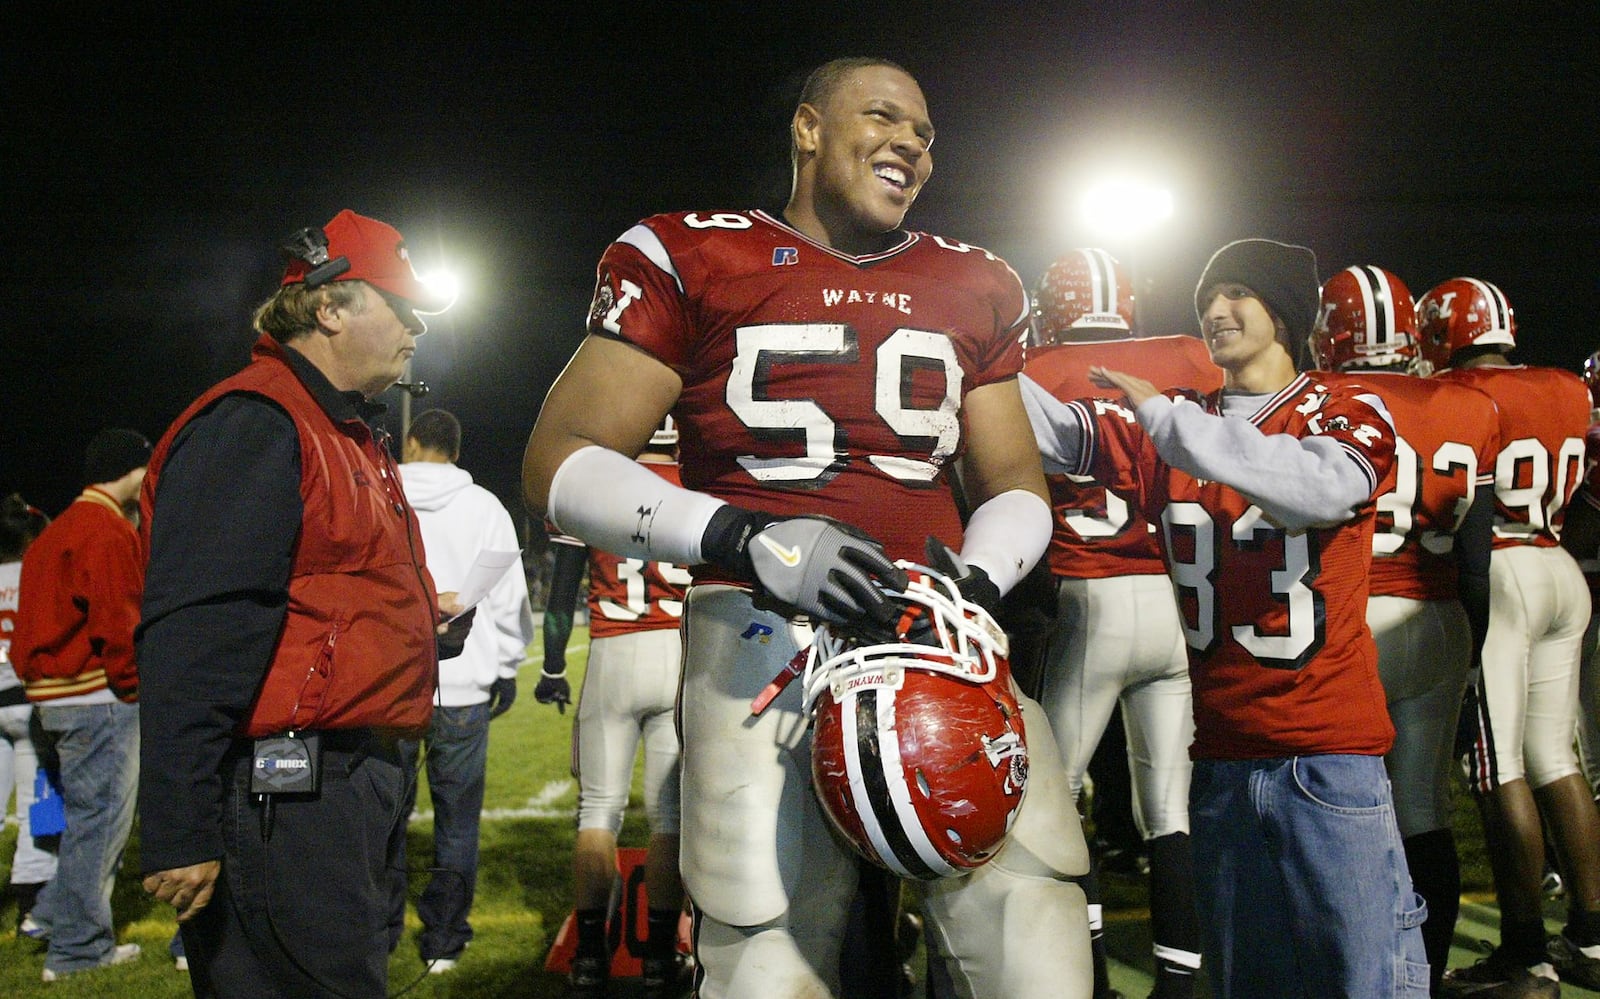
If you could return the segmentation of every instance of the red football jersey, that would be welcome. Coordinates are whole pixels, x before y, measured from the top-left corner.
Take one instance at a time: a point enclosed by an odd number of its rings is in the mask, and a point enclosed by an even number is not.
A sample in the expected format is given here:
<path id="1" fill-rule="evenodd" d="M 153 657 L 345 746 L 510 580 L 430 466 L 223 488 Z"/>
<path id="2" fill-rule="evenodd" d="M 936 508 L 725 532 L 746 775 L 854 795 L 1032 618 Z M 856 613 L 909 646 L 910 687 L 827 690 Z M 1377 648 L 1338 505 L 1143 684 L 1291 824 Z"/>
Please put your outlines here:
<path id="1" fill-rule="evenodd" d="M 678 628 L 682 614 L 684 593 L 691 580 L 687 569 L 670 562 L 649 562 L 636 558 L 626 558 L 589 546 L 589 583 L 587 599 L 591 639 L 601 638 L 636 632 Z M 641 460 L 640 464 L 675 485 L 680 484 L 678 464 L 668 462 Z M 582 546 L 583 541 L 558 534 L 551 541 Z"/>
<path id="2" fill-rule="evenodd" d="M 1027 319 L 1027 297 L 1014 271 L 982 248 L 908 231 L 893 248 L 861 258 L 834 252 L 763 211 L 661 214 L 636 225 L 610 246 L 602 257 L 588 330 L 640 347 L 678 372 L 684 387 L 673 412 L 679 429 L 683 484 L 739 505 L 783 515 L 821 514 L 853 524 L 880 540 L 891 557 L 921 559 L 929 533 L 959 549 L 962 528 L 945 472 L 964 450 L 961 405 L 968 390 L 1014 376 L 1022 365 L 1019 338 Z"/>
<path id="3" fill-rule="evenodd" d="M 1589 424 L 1590 400 L 1587 387 L 1578 375 L 1556 368 L 1524 366 L 1484 366 L 1443 371 L 1435 377 L 1476 387 L 1494 399 L 1500 415 L 1500 448 L 1494 467 L 1496 503 L 1494 530 L 1496 549 L 1524 543 L 1548 548 L 1559 544 L 1559 533 L 1567 502 L 1581 480 L 1585 452 L 1584 437 Z"/>
<path id="4" fill-rule="evenodd" d="M 1457 383 L 1381 372 L 1349 372 L 1343 375 L 1318 373 L 1318 378 L 1347 378 L 1364 385 L 1383 399 L 1396 427 L 1394 487 L 1377 499 L 1370 594 L 1424 600 L 1454 599 L 1458 593 L 1453 533 L 1464 519 L 1478 485 L 1493 484 L 1499 444 L 1499 417 L 1493 400 L 1485 394 Z"/>
<path id="5" fill-rule="evenodd" d="M 1593 423 L 1587 430 L 1585 436 L 1585 459 L 1586 467 L 1583 490 L 1577 490 L 1571 502 L 1586 502 L 1593 506 L 1600 507 L 1600 423 Z M 1590 589 L 1592 604 L 1600 613 L 1600 552 L 1574 553 Z"/>
<path id="6" fill-rule="evenodd" d="M 1290 533 L 1269 523 L 1258 506 L 1228 485 L 1196 479 L 1162 461 L 1142 429 L 1081 402 L 1072 404 L 1088 432 L 1081 473 L 1102 474 L 1114 471 L 1117 451 L 1133 456 L 1146 516 L 1161 527 L 1162 548 L 1177 594 L 1189 651 L 1196 726 L 1194 758 L 1236 759 L 1331 753 L 1381 755 L 1389 750 L 1394 735 L 1377 669 L 1376 648 L 1365 619 L 1375 498 L 1393 485 L 1394 435 L 1385 416 L 1362 398 L 1363 388 L 1301 376 L 1263 404 L 1250 420 L 1265 434 L 1322 435 L 1337 440 L 1374 483 L 1369 499 L 1353 518 L 1338 525 Z M 1215 414 L 1220 397 L 1174 392 L 1193 399 Z"/>
<path id="7" fill-rule="evenodd" d="M 1066 578 L 1106 578 L 1125 575 L 1152 575 L 1165 573 L 1155 529 L 1137 507 L 1132 475 L 1119 470 L 1116 481 L 1101 482 L 1084 476 L 1047 475 L 1056 526 L 1047 553 L 1052 574 Z M 1049 393 L 1066 403 L 1106 391 L 1088 381 L 1088 369 L 1092 364 L 1135 374 L 1153 383 L 1158 389 L 1191 388 L 1205 395 L 1221 388 L 1223 377 L 1202 340 L 1187 335 L 1066 342 L 1058 345 L 1026 348 L 1023 371 Z M 1134 416 L 1123 406 L 1114 404 L 1116 413 L 1131 422 Z"/>

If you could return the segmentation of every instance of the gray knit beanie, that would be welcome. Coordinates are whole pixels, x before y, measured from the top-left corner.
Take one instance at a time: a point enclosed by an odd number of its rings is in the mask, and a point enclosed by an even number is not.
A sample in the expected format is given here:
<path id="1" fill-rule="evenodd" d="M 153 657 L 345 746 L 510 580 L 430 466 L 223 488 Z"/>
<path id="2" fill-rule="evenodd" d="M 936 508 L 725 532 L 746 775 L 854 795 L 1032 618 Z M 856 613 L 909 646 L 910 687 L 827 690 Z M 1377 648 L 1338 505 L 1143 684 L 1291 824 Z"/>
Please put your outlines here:
<path id="1" fill-rule="evenodd" d="M 1209 302 L 1200 299 L 1207 290 L 1221 283 L 1238 283 L 1250 289 L 1284 325 L 1289 335 L 1292 356 L 1299 364 L 1319 311 L 1320 289 L 1315 255 L 1309 248 L 1265 239 L 1253 238 L 1231 242 L 1215 252 L 1206 266 L 1195 292 L 1196 314 L 1200 318 Z"/>

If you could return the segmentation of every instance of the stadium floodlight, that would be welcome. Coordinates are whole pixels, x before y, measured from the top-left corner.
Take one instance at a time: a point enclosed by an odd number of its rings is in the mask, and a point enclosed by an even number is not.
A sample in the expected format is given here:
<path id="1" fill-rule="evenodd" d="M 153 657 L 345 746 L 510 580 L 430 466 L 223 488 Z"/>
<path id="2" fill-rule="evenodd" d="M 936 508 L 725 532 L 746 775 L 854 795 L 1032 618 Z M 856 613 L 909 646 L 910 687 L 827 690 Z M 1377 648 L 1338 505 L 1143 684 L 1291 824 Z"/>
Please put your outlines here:
<path id="1" fill-rule="evenodd" d="M 1099 237 L 1134 240 L 1171 217 L 1174 210 L 1173 198 L 1170 190 L 1134 180 L 1117 179 L 1098 183 L 1087 189 L 1080 201 L 1080 212 L 1083 223 Z"/>
<path id="2" fill-rule="evenodd" d="M 417 274 L 418 280 L 432 292 L 436 293 L 448 304 L 438 312 L 446 311 L 458 300 L 462 287 L 462 281 L 454 271 L 443 269 L 438 269 Z"/>

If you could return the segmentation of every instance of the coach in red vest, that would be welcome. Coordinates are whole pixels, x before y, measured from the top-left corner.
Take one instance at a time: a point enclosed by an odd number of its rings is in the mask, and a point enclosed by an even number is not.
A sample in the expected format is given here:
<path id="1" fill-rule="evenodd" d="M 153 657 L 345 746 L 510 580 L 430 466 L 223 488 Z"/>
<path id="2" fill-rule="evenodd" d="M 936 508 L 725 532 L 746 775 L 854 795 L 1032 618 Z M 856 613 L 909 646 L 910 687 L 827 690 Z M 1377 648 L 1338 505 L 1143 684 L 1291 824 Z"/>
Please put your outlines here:
<path id="1" fill-rule="evenodd" d="M 418 529 L 382 433 L 368 423 L 383 408 L 371 400 L 398 380 L 425 326 L 416 313 L 440 307 L 414 273 L 396 229 L 346 209 L 322 228 L 301 230 L 285 248 L 290 261 L 280 289 L 254 315 L 259 336 L 246 369 L 206 391 L 177 419 L 155 447 L 141 498 L 149 561 L 138 643 L 143 676 L 140 824 L 145 889 L 177 909 L 196 995 L 382 997 L 387 991 L 390 861 L 404 834 L 406 774 L 395 740 L 427 728 L 435 692 L 438 648 L 465 635 L 436 638 L 441 614 Z"/>

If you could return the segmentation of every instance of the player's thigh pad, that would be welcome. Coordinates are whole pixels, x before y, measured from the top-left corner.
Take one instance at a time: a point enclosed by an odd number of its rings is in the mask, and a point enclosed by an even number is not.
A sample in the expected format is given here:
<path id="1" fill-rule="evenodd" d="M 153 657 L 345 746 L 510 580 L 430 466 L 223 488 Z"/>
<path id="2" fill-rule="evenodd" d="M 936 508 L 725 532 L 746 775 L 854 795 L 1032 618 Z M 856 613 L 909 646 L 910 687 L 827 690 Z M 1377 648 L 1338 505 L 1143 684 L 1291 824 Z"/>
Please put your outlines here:
<path id="1" fill-rule="evenodd" d="M 801 905 L 813 905 L 822 915 L 847 909 L 830 897 L 841 892 L 846 900 L 855 882 L 853 857 L 835 840 L 811 788 L 809 724 L 801 709 L 801 685 L 797 678 L 758 716 L 751 715 L 751 702 L 783 670 L 810 635 L 776 614 L 754 609 L 747 591 L 718 584 L 691 587 L 683 618 L 685 656 L 681 714 L 683 741 L 681 863 L 686 888 L 704 912 L 731 926 L 753 927 L 786 918 L 791 927 L 801 921 Z"/>
<path id="2" fill-rule="evenodd" d="M 1583 637 L 1588 623 L 1590 604 L 1587 586 L 1577 565 L 1563 548 L 1542 548 L 1538 551 L 1550 613 L 1548 627 L 1535 641 L 1531 654 L 1524 749 L 1525 769 L 1530 785 L 1537 789 L 1581 771 L 1572 733 L 1576 730 L 1581 703 L 1579 671 Z"/>
<path id="3" fill-rule="evenodd" d="M 1058 879 L 1082 875 L 1089 871 L 1089 854 L 1050 724 L 1039 704 L 1012 686 L 1022 712 L 1029 753 L 1029 774 L 1026 792 L 1005 844 L 984 867 L 997 866 L 1026 877 Z"/>
<path id="4" fill-rule="evenodd" d="M 1369 599 L 1367 619 L 1378 648 L 1379 670 L 1397 737 L 1385 761 L 1392 784 L 1396 818 L 1403 838 L 1446 827 L 1451 823 L 1450 773 L 1456 722 L 1470 666 L 1470 633 L 1464 609 L 1456 599 L 1423 601 L 1400 597 L 1374 596 Z"/>
<path id="5" fill-rule="evenodd" d="M 1021 876 L 990 863 L 961 879 L 951 879 L 929 884 L 923 906 L 933 940 L 929 961 L 942 961 L 961 999 L 1088 999 L 1093 993 L 1093 973 L 1086 899 L 1076 882 Z"/>

